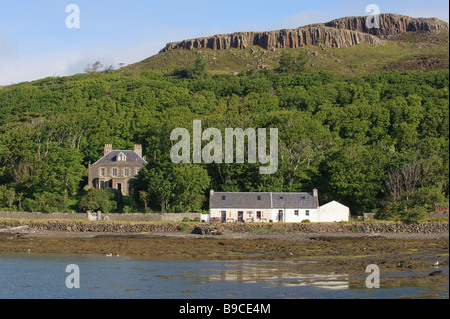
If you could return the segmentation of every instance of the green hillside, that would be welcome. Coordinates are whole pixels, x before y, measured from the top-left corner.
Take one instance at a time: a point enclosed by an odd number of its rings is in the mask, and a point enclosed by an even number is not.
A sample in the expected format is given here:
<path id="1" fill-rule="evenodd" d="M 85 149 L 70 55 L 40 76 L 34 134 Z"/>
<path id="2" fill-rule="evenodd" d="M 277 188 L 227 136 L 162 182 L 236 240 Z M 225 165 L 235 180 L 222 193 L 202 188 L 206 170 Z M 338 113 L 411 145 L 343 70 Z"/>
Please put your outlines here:
<path id="1" fill-rule="evenodd" d="M 423 32 L 408 32 L 392 40 L 387 40 L 385 46 L 373 46 L 365 44 L 344 48 L 328 48 L 317 46 L 307 46 L 302 48 L 288 49 L 265 50 L 257 46 L 241 50 L 232 48 L 225 50 L 199 49 L 190 50 L 178 49 L 160 53 L 140 62 L 126 67 L 127 70 L 135 71 L 150 70 L 157 70 L 161 71 L 171 66 L 183 66 L 192 67 L 200 53 L 207 61 L 209 70 L 213 73 L 223 73 L 228 74 L 236 72 L 240 73 L 255 69 L 275 69 L 278 65 L 282 51 L 289 51 L 293 52 L 305 50 L 308 54 L 310 71 L 329 71 L 346 76 L 369 74 L 389 70 L 431 70 L 448 69 L 449 59 L 449 34 L 430 35 Z"/>
<path id="2" fill-rule="evenodd" d="M 116 71 L 106 70 L 64 77 L 51 77 L 35 81 L 0 87 L 0 209 L 50 212 L 81 210 L 80 199 L 101 209 L 109 208 L 119 212 L 140 212 L 149 211 L 178 212 L 207 210 L 209 190 L 226 191 L 309 191 L 318 187 L 321 204 L 334 199 L 350 207 L 353 214 L 376 212 L 383 218 L 414 220 L 433 209 L 434 203 L 449 201 L 449 110 L 448 33 L 437 35 L 408 32 L 382 46 L 358 45 L 339 49 L 310 46 L 304 48 L 267 50 L 257 47 L 221 50 L 195 50 L 173 49 Z M 279 128 L 279 166 L 275 175 L 259 175 L 259 164 L 174 164 L 170 159 L 170 151 L 175 142 L 169 139 L 174 128 L 185 128 L 192 132 L 193 120 L 202 120 L 203 128 L 218 128 L 223 133 L 226 128 Z M 95 194 L 86 189 L 87 165 L 102 157 L 104 144 L 113 144 L 115 149 L 133 149 L 134 144 L 141 144 L 149 165 L 141 170 L 134 184 L 134 198 L 118 198 L 106 193 Z M 299 69 L 299 62 L 305 62 L 306 66 Z"/>

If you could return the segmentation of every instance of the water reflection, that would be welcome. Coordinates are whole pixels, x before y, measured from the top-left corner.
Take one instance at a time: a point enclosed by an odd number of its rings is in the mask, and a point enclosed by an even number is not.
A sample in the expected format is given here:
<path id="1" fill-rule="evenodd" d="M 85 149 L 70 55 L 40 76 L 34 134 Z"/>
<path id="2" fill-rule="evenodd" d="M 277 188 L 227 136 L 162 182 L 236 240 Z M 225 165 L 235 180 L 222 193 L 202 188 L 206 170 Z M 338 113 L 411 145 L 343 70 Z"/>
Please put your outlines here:
<path id="1" fill-rule="evenodd" d="M 348 274 L 324 273 L 311 274 L 311 273 L 302 272 L 301 267 L 302 263 L 238 263 L 231 262 L 223 265 L 227 268 L 218 270 L 212 274 L 207 276 L 207 281 L 213 282 L 220 281 L 229 281 L 243 283 L 257 283 L 264 282 L 269 283 L 273 286 L 283 287 L 308 286 L 314 286 L 327 289 L 349 289 L 349 278 Z"/>

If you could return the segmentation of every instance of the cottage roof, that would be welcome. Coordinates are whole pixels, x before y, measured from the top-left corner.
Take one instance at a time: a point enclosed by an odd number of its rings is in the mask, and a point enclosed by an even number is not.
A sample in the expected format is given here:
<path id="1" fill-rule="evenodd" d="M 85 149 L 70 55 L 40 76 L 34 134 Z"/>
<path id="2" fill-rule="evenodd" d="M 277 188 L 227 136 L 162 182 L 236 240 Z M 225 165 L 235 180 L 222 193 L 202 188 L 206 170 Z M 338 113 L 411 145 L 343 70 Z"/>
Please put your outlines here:
<path id="1" fill-rule="evenodd" d="M 236 192 L 215 192 L 210 195 L 210 208 L 227 209 L 235 209 L 240 208 L 245 209 L 249 208 L 258 209 L 281 208 L 316 209 L 318 206 L 317 198 L 314 197 L 312 193 L 305 192 L 301 193 L 291 193 L 269 192 L 254 193 Z"/>
<path id="2" fill-rule="evenodd" d="M 117 162 L 119 161 L 118 157 L 120 156 L 118 155 L 124 155 L 126 159 L 125 163 L 126 162 L 138 163 L 141 164 L 146 165 L 147 163 L 139 154 L 132 150 L 113 150 L 111 151 L 96 162 L 93 164 L 101 164 L 113 162 Z"/>

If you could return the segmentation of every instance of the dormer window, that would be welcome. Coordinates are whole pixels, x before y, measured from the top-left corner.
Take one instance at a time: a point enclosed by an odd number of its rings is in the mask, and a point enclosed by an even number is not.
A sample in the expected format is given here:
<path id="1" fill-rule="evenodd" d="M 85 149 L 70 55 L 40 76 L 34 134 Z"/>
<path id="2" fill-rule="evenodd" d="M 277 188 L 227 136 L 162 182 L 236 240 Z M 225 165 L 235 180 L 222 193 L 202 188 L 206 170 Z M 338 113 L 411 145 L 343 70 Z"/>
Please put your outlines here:
<path id="1" fill-rule="evenodd" d="M 123 152 L 121 152 L 117 157 L 117 161 L 124 161 L 124 163 L 127 159 L 127 158 Z"/>
<path id="2" fill-rule="evenodd" d="M 257 200 L 261 200 L 261 196 L 259 194 L 257 197 Z"/>

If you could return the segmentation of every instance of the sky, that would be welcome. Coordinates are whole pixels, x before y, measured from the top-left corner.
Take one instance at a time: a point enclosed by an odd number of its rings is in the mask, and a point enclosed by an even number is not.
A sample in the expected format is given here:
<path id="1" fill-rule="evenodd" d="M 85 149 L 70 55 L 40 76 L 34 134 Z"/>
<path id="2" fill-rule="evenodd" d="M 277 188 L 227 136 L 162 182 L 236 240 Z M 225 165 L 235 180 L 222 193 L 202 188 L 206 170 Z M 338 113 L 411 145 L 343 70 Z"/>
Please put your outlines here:
<path id="1" fill-rule="evenodd" d="M 376 4 L 382 13 L 394 13 L 418 17 L 437 17 L 449 23 L 449 2 L 442 0 L 345 0 L 341 1 L 321 0 L 226 0 L 221 1 L 205 0 L 167 0 L 161 1 L 143 0 L 0 0 L 0 85 L 30 81 L 50 76 L 63 76 L 81 73 L 87 65 L 100 60 L 105 67 L 111 65 L 118 69 L 119 63 L 130 64 L 138 62 L 158 53 L 167 43 L 205 36 L 243 31 L 262 31 L 295 28 L 314 23 L 326 22 L 341 17 L 367 15 L 366 7 L 371 4 Z M 68 6 L 74 4 L 78 10 L 78 14 Z"/>

